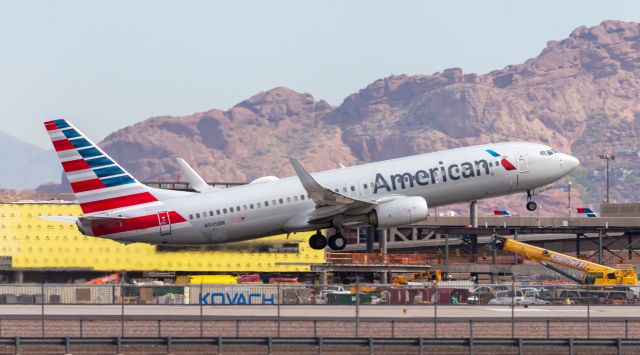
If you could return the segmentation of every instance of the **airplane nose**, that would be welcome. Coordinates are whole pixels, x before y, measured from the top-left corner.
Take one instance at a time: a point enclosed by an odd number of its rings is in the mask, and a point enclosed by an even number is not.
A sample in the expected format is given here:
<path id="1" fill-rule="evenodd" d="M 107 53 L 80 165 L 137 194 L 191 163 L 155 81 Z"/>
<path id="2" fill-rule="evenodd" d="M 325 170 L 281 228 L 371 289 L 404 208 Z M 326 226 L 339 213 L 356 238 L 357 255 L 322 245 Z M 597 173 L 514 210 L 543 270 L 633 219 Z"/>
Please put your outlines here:
<path id="1" fill-rule="evenodd" d="M 567 172 L 570 172 L 579 166 L 579 161 L 576 157 L 566 154 L 562 154 L 564 155 L 563 160 L 565 161 L 565 165 Z"/>

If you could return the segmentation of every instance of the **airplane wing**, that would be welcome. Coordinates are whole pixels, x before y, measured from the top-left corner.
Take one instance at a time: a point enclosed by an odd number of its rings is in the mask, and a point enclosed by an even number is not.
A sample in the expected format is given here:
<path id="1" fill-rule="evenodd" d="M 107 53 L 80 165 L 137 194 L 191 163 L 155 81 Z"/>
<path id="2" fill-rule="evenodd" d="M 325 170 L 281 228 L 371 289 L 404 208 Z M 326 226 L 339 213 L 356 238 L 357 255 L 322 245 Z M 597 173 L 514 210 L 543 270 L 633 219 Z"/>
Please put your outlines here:
<path id="1" fill-rule="evenodd" d="M 331 220 L 337 216 L 353 216 L 364 215 L 368 213 L 377 205 L 397 199 L 406 197 L 402 195 L 389 195 L 369 200 L 364 200 L 344 195 L 322 186 L 313 177 L 296 159 L 290 158 L 290 161 L 303 186 L 311 198 L 316 204 L 315 209 L 307 212 L 303 212 L 290 221 L 290 226 L 297 226 L 311 224 L 315 224 Z"/>
<path id="2" fill-rule="evenodd" d="M 320 185 L 306 169 L 294 158 L 290 158 L 290 161 L 303 186 L 318 208 L 328 206 L 345 206 L 349 208 L 373 207 L 377 204 L 375 203 L 368 202 L 344 195 L 324 187 Z"/>

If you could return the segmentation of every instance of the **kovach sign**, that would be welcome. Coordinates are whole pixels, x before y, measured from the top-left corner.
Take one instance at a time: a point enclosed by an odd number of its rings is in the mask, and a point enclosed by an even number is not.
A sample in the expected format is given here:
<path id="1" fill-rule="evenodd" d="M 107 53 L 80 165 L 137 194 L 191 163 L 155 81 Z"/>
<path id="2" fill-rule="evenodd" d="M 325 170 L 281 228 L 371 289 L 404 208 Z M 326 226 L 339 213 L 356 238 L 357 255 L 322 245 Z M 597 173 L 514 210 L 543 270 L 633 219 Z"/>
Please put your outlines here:
<path id="1" fill-rule="evenodd" d="M 199 292 L 198 296 L 199 304 L 210 304 L 214 305 L 225 304 L 235 305 L 258 304 L 275 304 L 275 294 L 268 295 L 263 293 L 252 293 L 248 294 L 242 293 L 232 293 L 222 292 L 210 293 L 208 292 L 203 294 Z"/>

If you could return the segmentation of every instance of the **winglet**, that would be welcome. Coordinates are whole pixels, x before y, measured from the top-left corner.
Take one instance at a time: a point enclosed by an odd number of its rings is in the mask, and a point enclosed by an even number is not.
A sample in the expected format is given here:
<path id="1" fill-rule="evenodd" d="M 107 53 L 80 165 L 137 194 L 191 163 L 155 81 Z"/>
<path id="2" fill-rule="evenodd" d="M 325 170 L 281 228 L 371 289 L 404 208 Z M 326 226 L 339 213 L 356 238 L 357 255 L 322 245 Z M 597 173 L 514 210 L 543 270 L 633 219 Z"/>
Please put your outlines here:
<path id="1" fill-rule="evenodd" d="M 308 193 L 312 195 L 312 199 L 314 194 L 322 194 L 325 190 L 312 176 L 300 163 L 299 161 L 293 158 L 289 158 L 291 163 L 303 186 Z"/>
<path id="2" fill-rule="evenodd" d="M 193 189 L 198 192 L 205 192 L 214 190 L 210 185 L 208 185 L 204 179 L 199 175 L 187 164 L 185 160 L 181 158 L 177 158 L 177 163 Z"/>
<path id="3" fill-rule="evenodd" d="M 351 197 L 346 196 L 326 188 L 319 184 L 307 170 L 294 158 L 290 158 L 290 161 L 303 186 L 311 198 L 318 206 L 322 206 L 344 204 L 351 204 L 355 202 L 363 202 Z"/>

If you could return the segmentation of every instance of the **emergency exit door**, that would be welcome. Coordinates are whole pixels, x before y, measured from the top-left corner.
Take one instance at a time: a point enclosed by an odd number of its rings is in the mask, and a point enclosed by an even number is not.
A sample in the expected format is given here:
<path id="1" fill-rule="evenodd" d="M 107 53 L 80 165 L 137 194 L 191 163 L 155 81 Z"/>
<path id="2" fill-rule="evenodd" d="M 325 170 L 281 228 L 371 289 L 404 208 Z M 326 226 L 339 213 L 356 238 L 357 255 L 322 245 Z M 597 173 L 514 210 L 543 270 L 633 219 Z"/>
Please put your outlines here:
<path id="1" fill-rule="evenodd" d="M 167 235 L 171 234 L 171 224 L 169 216 L 167 211 L 162 211 L 164 212 L 158 212 L 158 217 L 160 229 L 160 234 L 163 235 Z"/>

